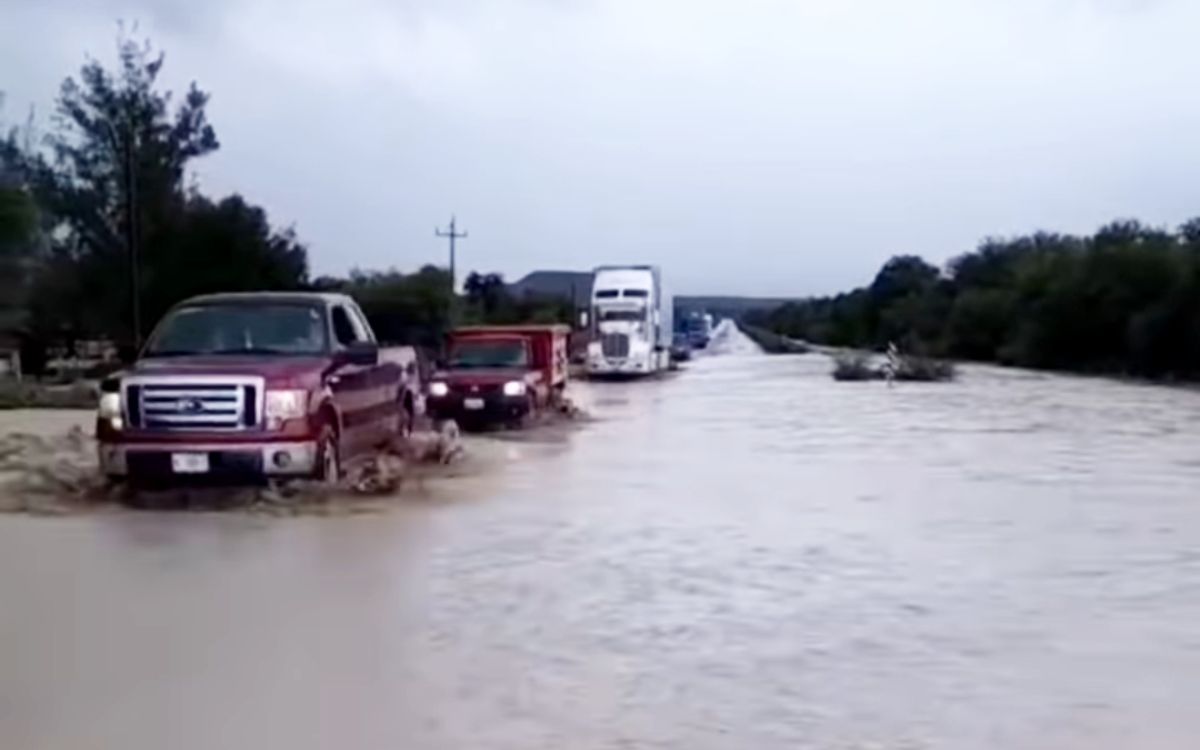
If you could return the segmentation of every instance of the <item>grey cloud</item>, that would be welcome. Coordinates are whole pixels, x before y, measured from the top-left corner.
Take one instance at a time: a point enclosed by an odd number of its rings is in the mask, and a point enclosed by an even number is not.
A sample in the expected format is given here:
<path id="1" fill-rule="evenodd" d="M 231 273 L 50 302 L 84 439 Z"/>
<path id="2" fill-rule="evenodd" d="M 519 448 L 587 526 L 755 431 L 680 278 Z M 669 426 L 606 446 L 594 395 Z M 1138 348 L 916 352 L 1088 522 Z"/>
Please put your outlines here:
<path id="1" fill-rule="evenodd" d="M 968 249 L 982 236 L 1046 227 L 1081 232 L 1117 215 L 1137 215 L 1153 222 L 1178 222 L 1194 211 L 1189 185 L 1200 164 L 1200 105 L 1187 96 L 1200 66 L 1189 50 L 1200 9 L 1180 0 L 921 0 L 686 2 L 555 0 L 348 1 L 341 4 L 249 0 L 206 3 L 52 0 L 0 11 L 0 70 L 23 72 L 10 85 L 9 113 L 32 101 L 47 103 L 61 77 L 77 68 L 84 52 L 108 54 L 117 18 L 138 19 L 168 53 L 167 80 L 177 86 L 194 79 L 213 92 L 212 115 L 225 147 L 197 168 L 210 190 L 242 190 L 310 240 L 317 269 L 337 272 L 353 265 L 411 267 L 444 254 L 431 229 L 455 209 L 473 232 L 463 248 L 465 265 L 516 275 L 536 267 L 584 267 L 625 258 L 661 261 L 682 290 L 785 294 L 829 290 L 864 281 L 893 252 L 919 252 L 936 261 Z"/>

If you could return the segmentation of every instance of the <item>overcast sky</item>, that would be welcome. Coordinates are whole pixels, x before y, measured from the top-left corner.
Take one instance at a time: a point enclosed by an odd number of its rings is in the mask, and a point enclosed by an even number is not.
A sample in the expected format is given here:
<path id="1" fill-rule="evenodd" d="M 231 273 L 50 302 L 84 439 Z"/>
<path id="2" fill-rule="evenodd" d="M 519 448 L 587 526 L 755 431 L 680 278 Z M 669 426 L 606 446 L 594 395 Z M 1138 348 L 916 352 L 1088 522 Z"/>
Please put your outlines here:
<path id="1" fill-rule="evenodd" d="M 511 279 L 537 268 L 578 268 L 623 261 L 660 263 L 677 292 L 791 295 L 833 291 L 863 283 L 893 253 L 917 253 L 937 262 L 972 248 L 981 237 L 1044 228 L 1083 233 L 1119 216 L 1172 226 L 1200 212 L 1200 57 L 1194 47 L 1200 4 L 1194 0 L 343 0 L 337 4 L 304 0 L 4 0 L 0 5 L 0 90 L 7 92 L 4 119 L 20 120 L 34 104 L 44 125 L 60 80 L 76 71 L 86 54 L 112 61 L 117 19 L 134 20 L 168 54 L 164 79 L 176 89 L 194 79 L 213 94 L 209 111 L 223 148 L 196 165 L 201 183 L 211 193 L 241 192 L 309 242 L 314 272 L 343 272 L 353 266 L 410 269 L 446 256 L 432 229 L 455 211 L 471 237 L 461 245 L 461 268 L 500 271 Z"/>

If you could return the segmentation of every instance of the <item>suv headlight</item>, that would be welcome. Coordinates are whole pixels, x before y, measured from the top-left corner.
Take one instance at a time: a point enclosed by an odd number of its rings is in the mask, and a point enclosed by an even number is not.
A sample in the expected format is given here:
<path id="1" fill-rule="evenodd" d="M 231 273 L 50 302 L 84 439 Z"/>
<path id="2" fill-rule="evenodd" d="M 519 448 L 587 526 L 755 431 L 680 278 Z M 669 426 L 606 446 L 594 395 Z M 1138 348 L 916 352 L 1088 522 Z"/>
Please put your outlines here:
<path id="1" fill-rule="evenodd" d="M 98 415 L 100 419 L 107 420 L 112 428 L 118 430 L 123 429 L 122 402 L 120 392 L 106 392 L 101 394 L 98 406 Z"/>
<path id="2" fill-rule="evenodd" d="M 269 427 L 277 428 L 282 420 L 297 419 L 305 417 L 307 413 L 307 392 L 303 390 L 267 390 L 265 396 L 264 413 Z"/>
<path id="3" fill-rule="evenodd" d="M 449 391 L 448 384 L 444 382 L 434 382 L 429 385 L 428 391 L 430 396 L 437 398 L 448 396 Z"/>
<path id="4" fill-rule="evenodd" d="M 526 383 L 519 381 L 509 381 L 504 384 L 503 389 L 503 394 L 506 396 L 521 396 L 526 394 Z"/>

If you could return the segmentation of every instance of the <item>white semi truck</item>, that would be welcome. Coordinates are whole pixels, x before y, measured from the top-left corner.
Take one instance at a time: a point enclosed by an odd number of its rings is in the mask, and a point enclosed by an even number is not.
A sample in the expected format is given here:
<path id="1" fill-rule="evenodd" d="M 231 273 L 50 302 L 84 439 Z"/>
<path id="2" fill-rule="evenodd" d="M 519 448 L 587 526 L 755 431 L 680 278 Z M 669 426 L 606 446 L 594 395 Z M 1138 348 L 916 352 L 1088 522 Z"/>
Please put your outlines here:
<path id="1" fill-rule="evenodd" d="M 665 289 L 659 268 L 647 265 L 627 266 L 602 266 L 594 269 L 591 301 L 592 339 L 588 346 L 587 371 L 591 376 L 645 376 L 669 369 L 673 328 L 673 300 Z"/>

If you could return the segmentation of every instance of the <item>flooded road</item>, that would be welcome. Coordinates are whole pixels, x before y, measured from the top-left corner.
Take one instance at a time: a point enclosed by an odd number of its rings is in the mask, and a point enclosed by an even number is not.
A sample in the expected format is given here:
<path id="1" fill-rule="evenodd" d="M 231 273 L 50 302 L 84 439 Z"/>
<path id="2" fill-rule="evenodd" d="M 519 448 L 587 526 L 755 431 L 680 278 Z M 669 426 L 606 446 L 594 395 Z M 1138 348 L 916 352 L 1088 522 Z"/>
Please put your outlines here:
<path id="1" fill-rule="evenodd" d="M 1200 417 L 1200 393 L 969 367 L 954 385 L 835 384 L 824 356 L 767 358 L 730 333 L 728 354 L 699 358 L 681 375 L 657 382 L 587 385 L 579 394 L 597 420 L 569 433 L 478 443 L 501 464 L 498 470 L 380 514 L 353 517 L 268 519 L 243 515 L 110 512 L 64 518 L 0 517 L 0 746 L 17 750 L 77 748 L 512 748 L 948 748 L 1097 749 L 1195 747 L 1200 729 Z"/>

